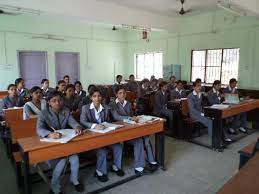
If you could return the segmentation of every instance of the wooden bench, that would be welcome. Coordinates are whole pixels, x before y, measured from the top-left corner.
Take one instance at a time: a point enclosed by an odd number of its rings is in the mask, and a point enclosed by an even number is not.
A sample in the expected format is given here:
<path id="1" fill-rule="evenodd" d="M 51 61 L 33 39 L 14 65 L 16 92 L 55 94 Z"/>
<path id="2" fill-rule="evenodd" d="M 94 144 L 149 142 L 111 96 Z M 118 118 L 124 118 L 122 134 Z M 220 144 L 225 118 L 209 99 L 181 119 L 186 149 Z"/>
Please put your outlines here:
<path id="1" fill-rule="evenodd" d="M 0 91 L 0 99 L 1 99 L 5 98 L 8 94 L 8 91 Z"/>

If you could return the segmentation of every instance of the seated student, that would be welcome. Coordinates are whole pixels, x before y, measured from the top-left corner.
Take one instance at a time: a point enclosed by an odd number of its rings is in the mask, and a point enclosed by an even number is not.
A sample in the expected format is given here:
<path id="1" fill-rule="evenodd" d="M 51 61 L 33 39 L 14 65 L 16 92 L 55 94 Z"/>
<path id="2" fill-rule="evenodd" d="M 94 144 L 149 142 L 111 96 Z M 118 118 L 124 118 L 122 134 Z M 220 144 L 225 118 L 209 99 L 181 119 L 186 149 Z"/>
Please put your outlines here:
<path id="1" fill-rule="evenodd" d="M 110 113 L 109 107 L 101 104 L 102 100 L 102 98 L 100 90 L 96 87 L 95 87 L 91 89 L 89 94 L 91 98 L 92 102 L 91 104 L 85 105 L 82 107 L 82 109 L 80 117 L 80 123 L 86 128 L 94 128 L 98 130 L 101 130 L 105 128 L 101 123 L 104 122 L 110 122 Z M 97 176 L 98 180 L 102 182 L 106 182 L 108 181 L 107 170 L 107 158 L 108 148 L 111 148 L 113 152 L 113 164 L 111 168 L 111 171 L 115 173 L 119 176 L 124 176 L 124 172 L 122 169 L 122 164 L 121 166 L 122 158 L 122 144 L 118 143 L 106 147 L 100 148 L 96 150 L 97 156 L 97 165 L 95 173 L 95 176 Z"/>
<path id="2" fill-rule="evenodd" d="M 46 98 L 51 91 L 53 91 L 53 88 L 50 88 L 49 85 L 49 80 L 47 79 L 42 79 L 41 84 L 42 94 L 43 98 Z"/>
<path id="3" fill-rule="evenodd" d="M 170 83 L 168 85 L 168 91 L 171 92 L 175 89 L 177 84 L 176 82 L 176 78 L 173 74 L 171 77 L 170 75 Z"/>
<path id="4" fill-rule="evenodd" d="M 186 98 L 186 93 L 183 87 L 183 84 L 181 80 L 179 80 L 176 82 L 176 86 L 175 89 L 171 90 L 171 100 L 179 99 L 184 98 Z"/>
<path id="5" fill-rule="evenodd" d="M 200 78 L 198 78 L 194 81 L 200 83 L 201 85 L 201 91 L 200 92 L 204 93 L 205 92 L 205 88 L 206 87 L 202 86 L 202 82 Z"/>
<path id="6" fill-rule="evenodd" d="M 70 76 L 69 75 L 65 75 L 63 78 L 63 82 L 64 81 L 66 85 L 70 84 Z"/>
<path id="7" fill-rule="evenodd" d="M 147 98 L 147 95 L 151 93 L 152 91 L 150 87 L 149 86 L 149 80 L 147 79 L 143 79 L 141 82 L 139 89 L 138 87 L 137 100 L 137 114 L 145 114 L 146 112 L 146 108 L 150 105 L 148 104 L 149 102 L 149 98 Z"/>
<path id="8" fill-rule="evenodd" d="M 2 104 L 2 108 L 5 109 L 16 107 L 22 107 L 24 104 L 23 98 L 19 96 L 18 97 L 17 89 L 16 85 L 12 84 L 11 84 L 7 86 L 8 93 L 8 97 L 7 95 L 4 99 L 3 97 Z"/>
<path id="9" fill-rule="evenodd" d="M 112 88 L 115 95 L 115 92 L 116 88 L 120 85 L 122 85 L 122 82 L 121 84 L 123 77 L 122 75 L 117 75 L 116 78 L 116 84 L 115 82 L 113 86 L 112 87 Z"/>
<path id="10" fill-rule="evenodd" d="M 18 96 L 21 96 L 24 100 L 24 98 L 28 98 L 29 96 L 29 91 L 26 87 L 25 89 L 25 82 L 23 78 L 17 78 L 15 81 L 15 86 L 16 84 Z"/>
<path id="11" fill-rule="evenodd" d="M 92 84 L 91 83 L 88 87 L 88 95 L 84 97 L 82 97 L 81 102 L 80 101 L 79 106 L 80 110 L 81 110 L 83 106 L 91 103 L 92 102 L 91 99 L 90 94 L 89 96 L 90 90 L 93 90 L 91 89 L 96 87 L 96 86 Z"/>
<path id="12" fill-rule="evenodd" d="M 130 103 L 125 100 L 126 98 L 126 92 L 123 86 L 119 86 L 116 90 L 116 97 L 117 97 L 115 101 L 110 103 L 110 105 L 112 113 L 113 118 L 117 121 L 123 121 L 123 119 L 125 119 L 132 118 L 135 122 L 139 122 L 137 117 L 133 117 L 133 111 Z M 134 146 L 135 169 L 135 173 L 139 175 L 143 174 L 145 163 L 144 154 L 144 150 L 142 138 L 138 138 L 133 140 L 127 141 Z M 148 137 L 144 137 L 145 144 L 145 148 L 147 151 L 147 158 L 149 163 L 152 170 L 156 170 L 157 166 L 157 164 L 154 160 L 152 148 L 151 146 L 149 137 L 147 136 Z"/>
<path id="13" fill-rule="evenodd" d="M 208 132 L 209 136 L 212 136 L 212 120 L 204 116 L 204 113 L 202 113 L 202 107 L 201 105 L 202 101 L 201 92 L 200 94 L 201 88 L 201 84 L 199 81 L 193 83 L 193 91 L 188 97 L 188 104 L 190 117 L 206 126 L 208 128 Z"/>
<path id="14" fill-rule="evenodd" d="M 80 97 L 85 97 L 86 96 L 86 92 L 87 91 L 83 90 L 82 85 L 80 81 L 76 81 L 74 84 L 75 88 L 75 94 Z"/>
<path id="15" fill-rule="evenodd" d="M 173 126 L 173 115 L 172 111 L 167 109 L 168 96 L 167 91 L 167 82 L 163 81 L 159 84 L 159 90 L 156 92 L 154 100 L 153 113 L 155 116 L 162 117 L 166 117 L 168 121 L 169 130 L 168 134 L 172 134 Z"/>
<path id="16" fill-rule="evenodd" d="M 129 77 L 129 81 L 126 85 L 127 92 L 128 91 L 129 91 L 137 93 L 138 92 L 138 88 L 139 86 L 137 82 L 136 83 L 135 78 L 133 74 L 132 73 Z"/>
<path id="17" fill-rule="evenodd" d="M 152 79 L 154 80 L 150 81 L 150 86 L 151 90 L 156 92 L 159 88 L 158 85 L 158 80 L 156 79 Z"/>
<path id="18" fill-rule="evenodd" d="M 154 79 L 156 79 L 154 75 L 153 74 L 150 78 L 149 82 L 150 80 L 150 82 Z"/>
<path id="19" fill-rule="evenodd" d="M 34 86 L 30 91 L 32 98 L 32 100 L 26 103 L 25 102 L 23 116 L 24 120 L 26 120 L 30 118 L 34 118 L 38 116 L 41 110 L 47 109 L 46 108 L 47 105 L 45 100 L 43 99 L 42 98 L 42 91 L 40 87 L 36 86 Z"/>
<path id="20" fill-rule="evenodd" d="M 40 137 L 46 137 L 56 139 L 61 138 L 61 134 L 57 131 L 60 129 L 64 129 L 69 126 L 73 128 L 77 132 L 75 133 L 81 134 L 83 129 L 77 121 L 73 117 L 68 109 L 64 107 L 62 102 L 63 100 L 63 93 L 56 91 L 51 91 L 47 99 L 49 106 L 47 109 L 41 111 L 38 118 L 37 125 L 37 132 Z M 54 168 L 52 176 L 51 185 L 52 193 L 62 193 L 61 188 L 60 181 L 60 177 L 66 164 L 66 158 L 61 158 L 59 159 L 51 160 L 50 163 Z M 71 173 L 70 180 L 74 187 L 77 192 L 84 192 L 84 186 L 80 183 L 78 179 L 79 163 L 79 159 L 76 154 L 68 157 L 70 163 Z"/>
<path id="21" fill-rule="evenodd" d="M 56 90 L 62 93 L 63 95 L 65 92 L 66 86 L 66 82 L 63 80 L 59 80 L 58 83 L 57 87 L 56 85 Z"/>
<path id="22" fill-rule="evenodd" d="M 246 113 L 242 113 L 233 117 L 233 123 L 229 131 L 232 134 L 237 134 L 236 129 L 238 128 L 240 132 L 245 133 L 247 133 L 247 129 L 246 131 L 247 125 L 247 115 Z M 229 82 L 229 86 L 224 89 L 223 92 L 225 94 L 239 94 L 239 93 L 236 87 L 237 85 L 237 80 L 235 78 L 231 78 Z"/>
<path id="23" fill-rule="evenodd" d="M 221 87 L 221 81 L 219 80 L 215 80 L 213 84 L 213 86 L 211 90 L 207 93 L 207 97 L 209 104 L 209 105 L 220 104 L 221 104 L 223 100 L 223 96 L 220 91 Z M 225 134 L 223 134 L 223 138 L 225 142 L 231 142 L 233 141 L 229 138 L 225 138 Z"/>
<path id="24" fill-rule="evenodd" d="M 138 92 L 137 97 L 139 98 L 143 97 L 147 94 L 151 93 L 152 91 L 150 87 L 150 83 L 148 79 L 146 79 L 146 78 L 142 80 L 139 89 L 138 87 Z"/>
<path id="25" fill-rule="evenodd" d="M 65 91 L 64 102 L 64 106 L 70 110 L 72 112 L 79 112 L 80 110 L 79 105 L 81 101 L 81 98 L 80 97 L 75 95 L 75 88 L 73 84 L 68 84 L 66 87 Z"/>

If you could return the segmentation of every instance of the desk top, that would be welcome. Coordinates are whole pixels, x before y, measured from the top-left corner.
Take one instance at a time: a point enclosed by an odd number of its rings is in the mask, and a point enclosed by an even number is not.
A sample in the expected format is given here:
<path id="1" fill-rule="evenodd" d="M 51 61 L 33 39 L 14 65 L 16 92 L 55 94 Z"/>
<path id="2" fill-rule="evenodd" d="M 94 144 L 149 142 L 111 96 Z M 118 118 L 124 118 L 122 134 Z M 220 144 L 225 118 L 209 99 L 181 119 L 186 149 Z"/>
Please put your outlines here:
<path id="1" fill-rule="evenodd" d="M 242 168 L 241 168 L 239 172 L 230 179 L 217 193 L 218 194 L 258 194 L 259 192 L 259 186 L 258 188 L 259 182 L 258 176 L 259 174 L 259 154 L 256 154 L 253 158 L 249 160 L 247 164 Z"/>

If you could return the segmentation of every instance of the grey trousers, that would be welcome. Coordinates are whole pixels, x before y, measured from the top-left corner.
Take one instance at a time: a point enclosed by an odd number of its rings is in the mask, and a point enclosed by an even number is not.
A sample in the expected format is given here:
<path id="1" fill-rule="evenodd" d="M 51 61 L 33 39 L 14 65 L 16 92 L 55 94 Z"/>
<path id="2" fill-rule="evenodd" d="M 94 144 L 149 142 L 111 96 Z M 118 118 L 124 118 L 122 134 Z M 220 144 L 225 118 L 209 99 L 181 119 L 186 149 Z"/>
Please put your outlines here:
<path id="1" fill-rule="evenodd" d="M 53 167 L 53 171 L 51 183 L 51 188 L 52 190 L 55 194 L 61 192 L 60 177 L 63 171 L 66 164 L 66 159 L 64 158 L 60 159 L 58 159 L 49 161 L 50 165 Z M 68 157 L 68 159 L 70 163 L 71 173 L 70 177 L 70 181 L 75 185 L 79 184 L 78 179 L 79 163 L 79 159 L 77 155 L 72 155 Z"/>
<path id="2" fill-rule="evenodd" d="M 213 124 L 212 120 L 204 116 L 198 115 L 191 115 L 191 119 L 192 118 L 201 123 L 207 127 L 209 136 L 213 137 L 212 136 Z"/>
<path id="3" fill-rule="evenodd" d="M 149 136 L 145 136 L 144 138 L 143 136 L 145 149 L 146 150 L 147 160 L 150 164 L 150 162 L 155 162 L 153 151 L 151 142 Z"/>
<path id="4" fill-rule="evenodd" d="M 126 142 L 128 143 L 132 145 L 133 145 L 134 149 L 134 168 L 143 167 L 143 168 L 145 167 L 145 163 L 144 148 L 143 142 L 142 138 L 136 138 L 138 139 L 134 139 Z"/>
<path id="5" fill-rule="evenodd" d="M 119 142 L 118 144 L 114 144 L 106 147 L 100 148 L 96 150 L 97 158 L 97 164 L 96 169 L 102 173 L 105 174 L 107 174 L 107 154 L 109 150 L 109 148 L 111 148 L 113 152 L 113 164 L 119 169 L 121 169 L 122 157 L 122 146 Z"/>
<path id="6" fill-rule="evenodd" d="M 247 115 L 246 113 L 242 113 L 233 117 L 234 120 L 231 126 L 231 127 L 235 129 L 241 127 L 247 128 L 245 127 L 247 127 Z"/>

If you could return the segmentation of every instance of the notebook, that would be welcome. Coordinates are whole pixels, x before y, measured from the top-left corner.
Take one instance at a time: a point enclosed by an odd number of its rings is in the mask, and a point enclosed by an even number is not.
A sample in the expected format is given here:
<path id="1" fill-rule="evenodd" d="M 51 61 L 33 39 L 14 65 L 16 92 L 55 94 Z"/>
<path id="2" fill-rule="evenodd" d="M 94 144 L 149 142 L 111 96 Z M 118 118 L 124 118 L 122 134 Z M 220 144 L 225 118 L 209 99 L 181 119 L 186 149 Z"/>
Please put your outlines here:
<path id="1" fill-rule="evenodd" d="M 227 104 L 238 104 L 240 102 L 239 95 L 237 94 L 225 94 L 224 99 L 225 97 L 225 101 L 222 103 Z"/>
<path id="2" fill-rule="evenodd" d="M 62 134 L 62 137 L 58 139 L 46 138 L 41 138 L 40 141 L 47 142 L 63 143 L 67 143 L 68 142 L 77 136 L 77 135 L 74 129 L 59 129 L 61 130 L 57 130 L 57 132 Z"/>
<path id="3" fill-rule="evenodd" d="M 123 125 L 114 124 L 112 123 L 104 122 L 100 124 L 105 126 L 105 128 L 101 130 L 93 128 L 94 129 L 89 129 L 90 131 L 98 133 L 105 133 L 116 130 L 117 129 L 123 127 Z"/>

